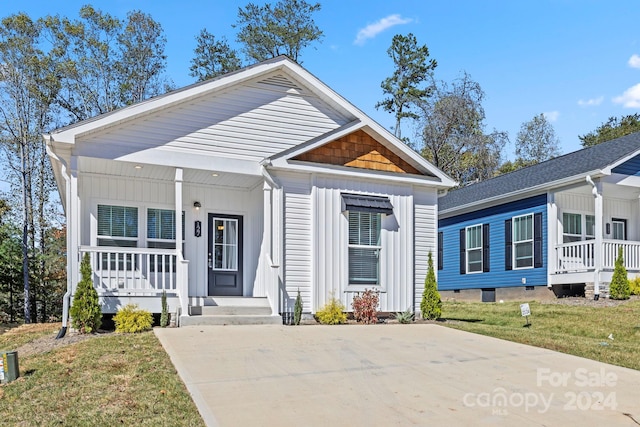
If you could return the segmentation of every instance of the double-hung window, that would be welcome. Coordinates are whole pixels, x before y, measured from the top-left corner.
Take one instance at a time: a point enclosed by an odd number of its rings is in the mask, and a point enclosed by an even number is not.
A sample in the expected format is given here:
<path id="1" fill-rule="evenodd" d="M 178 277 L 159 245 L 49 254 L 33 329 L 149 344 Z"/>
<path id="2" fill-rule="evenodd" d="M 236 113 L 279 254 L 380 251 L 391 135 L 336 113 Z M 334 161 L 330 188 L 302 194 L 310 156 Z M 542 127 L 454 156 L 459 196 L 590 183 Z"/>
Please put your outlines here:
<path id="1" fill-rule="evenodd" d="M 127 247 L 137 247 L 138 241 L 138 209 L 134 207 L 107 205 L 98 205 L 97 210 L 97 246 Z M 108 254 L 103 254 L 101 259 L 102 269 L 132 269 L 132 255 L 128 254 L 110 253 Z"/>
<path id="2" fill-rule="evenodd" d="M 379 255 L 381 247 L 381 214 L 376 212 L 349 211 L 348 215 L 349 223 L 349 242 L 348 246 L 349 258 L 349 285 L 379 285 Z"/>
<path id="3" fill-rule="evenodd" d="M 563 231 L 563 243 L 568 243 L 586 240 L 590 240 L 595 238 L 595 216 L 591 215 L 584 215 L 577 213 L 569 213 L 565 212 L 562 217 Z"/>
<path id="4" fill-rule="evenodd" d="M 483 258 L 482 225 L 476 225 L 474 226 L 466 227 L 466 257 L 467 265 L 466 272 L 469 273 L 483 272 Z"/>
<path id="5" fill-rule="evenodd" d="M 176 249 L 175 223 L 176 219 L 174 210 L 150 208 L 147 211 L 147 245 L 149 248 L 168 249 Z M 175 256 L 163 255 L 155 255 L 151 257 L 150 264 L 151 271 L 175 271 Z M 184 211 L 182 214 L 182 232 L 183 238 L 185 232 Z"/>
<path id="6" fill-rule="evenodd" d="M 513 218 L 513 236 L 514 266 L 516 268 L 528 268 L 534 266 L 534 251 L 533 214 L 526 215 Z"/>
<path id="7" fill-rule="evenodd" d="M 626 240 L 626 219 L 619 219 L 613 218 L 611 223 L 612 225 L 612 238 L 615 240 Z"/>

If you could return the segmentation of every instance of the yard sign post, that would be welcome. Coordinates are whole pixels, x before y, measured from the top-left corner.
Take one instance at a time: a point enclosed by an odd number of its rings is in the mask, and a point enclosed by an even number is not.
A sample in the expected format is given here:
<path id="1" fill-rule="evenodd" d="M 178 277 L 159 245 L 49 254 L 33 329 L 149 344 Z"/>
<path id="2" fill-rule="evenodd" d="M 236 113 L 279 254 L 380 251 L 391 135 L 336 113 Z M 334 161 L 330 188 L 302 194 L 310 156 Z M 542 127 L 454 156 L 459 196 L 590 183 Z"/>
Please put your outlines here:
<path id="1" fill-rule="evenodd" d="M 521 315 L 526 318 L 526 325 L 523 326 L 528 327 L 530 326 L 530 324 L 528 320 L 528 316 L 530 316 L 531 312 L 530 313 L 530 308 L 528 303 L 522 303 L 524 304 L 520 304 Z"/>

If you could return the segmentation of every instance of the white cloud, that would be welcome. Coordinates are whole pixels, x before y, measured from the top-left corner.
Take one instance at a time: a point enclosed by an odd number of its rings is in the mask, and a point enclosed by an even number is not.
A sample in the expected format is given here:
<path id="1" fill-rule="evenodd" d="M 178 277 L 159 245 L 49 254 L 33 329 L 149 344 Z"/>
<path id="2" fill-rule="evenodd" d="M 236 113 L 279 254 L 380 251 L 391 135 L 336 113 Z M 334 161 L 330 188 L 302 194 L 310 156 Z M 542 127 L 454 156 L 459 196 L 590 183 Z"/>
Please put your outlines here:
<path id="1" fill-rule="evenodd" d="M 628 62 L 628 65 L 633 68 L 640 68 L 640 56 L 637 54 L 633 54 L 630 58 Z"/>
<path id="2" fill-rule="evenodd" d="M 627 108 L 640 108 L 640 83 L 639 83 L 626 90 L 622 95 L 613 98 L 613 102 L 617 104 L 621 104 Z"/>
<path id="3" fill-rule="evenodd" d="M 553 122 L 557 121 L 560 115 L 560 112 L 558 111 L 552 111 L 550 112 L 544 112 L 543 114 L 548 121 L 549 119 L 549 122 Z"/>
<path id="4" fill-rule="evenodd" d="M 392 14 L 364 27 L 365 28 L 360 29 L 354 42 L 357 45 L 362 45 L 369 39 L 376 37 L 380 33 L 387 29 L 397 25 L 403 25 L 412 22 L 412 19 L 408 18 L 402 18 L 400 14 Z"/>
<path id="5" fill-rule="evenodd" d="M 603 96 L 599 96 L 601 97 L 585 100 L 581 99 L 578 101 L 578 105 L 582 107 L 598 106 L 599 105 L 603 102 L 604 98 Z"/>

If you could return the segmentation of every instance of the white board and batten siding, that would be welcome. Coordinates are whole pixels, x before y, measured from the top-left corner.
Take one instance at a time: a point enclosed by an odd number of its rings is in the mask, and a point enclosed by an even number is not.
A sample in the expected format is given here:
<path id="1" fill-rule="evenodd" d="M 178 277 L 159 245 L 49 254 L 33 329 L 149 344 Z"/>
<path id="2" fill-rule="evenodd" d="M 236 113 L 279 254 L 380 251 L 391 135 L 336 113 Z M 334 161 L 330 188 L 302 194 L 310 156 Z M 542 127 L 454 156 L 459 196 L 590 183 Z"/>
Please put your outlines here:
<path id="1" fill-rule="evenodd" d="M 424 285 L 428 267 L 428 255 L 431 251 L 434 265 L 434 271 L 437 277 L 438 254 L 437 249 L 437 193 L 435 189 L 414 187 L 414 195 L 415 259 L 415 291 L 416 311 L 419 311 L 419 306 L 424 289 Z"/>
<path id="2" fill-rule="evenodd" d="M 353 120 L 347 113 L 341 114 L 314 95 L 298 87 L 294 82 L 284 79 L 267 78 L 245 84 L 223 92 L 218 92 L 213 96 L 204 96 L 169 107 L 149 115 L 142 120 L 124 123 L 84 137 L 83 152 L 77 154 L 101 157 L 108 153 L 115 153 L 121 160 L 143 161 L 134 157 L 138 153 L 151 149 L 159 149 L 165 151 L 240 160 L 255 163 L 265 158 L 324 134 Z M 109 144 L 110 150 L 103 150 L 95 145 Z"/>
<path id="3" fill-rule="evenodd" d="M 312 244 L 312 215 L 311 186 L 311 176 L 302 174 L 279 174 L 278 177 L 284 189 L 284 261 L 285 307 L 282 307 L 283 311 L 292 311 L 298 290 L 303 301 L 303 312 L 312 312 L 312 273 L 313 269 L 312 260 L 313 255 Z"/>
<path id="4" fill-rule="evenodd" d="M 395 213 L 384 217 L 382 227 L 380 261 L 380 311 L 389 312 L 403 311 L 415 305 L 416 278 L 420 277 L 424 282 L 424 273 L 413 271 L 416 260 L 416 249 L 422 253 L 426 247 L 435 248 L 435 212 L 436 194 L 435 189 L 421 189 L 417 191 L 410 185 L 394 185 L 378 181 L 348 180 L 328 177 L 316 176 L 313 180 L 311 199 L 312 207 L 311 211 L 313 230 L 311 246 L 312 251 L 314 291 L 311 304 L 314 312 L 323 306 L 333 294 L 337 298 L 351 311 L 351 303 L 359 288 L 348 286 L 348 220 L 347 213 L 342 211 L 342 193 L 356 193 L 389 197 Z M 414 225 L 417 221 L 420 231 L 414 242 Z M 414 203 L 414 191 L 418 194 L 419 203 L 417 210 Z M 426 253 L 422 255 L 426 261 Z"/>
<path id="5" fill-rule="evenodd" d="M 627 238 L 631 240 L 638 240 L 640 237 L 640 231 L 636 225 L 640 212 L 637 200 L 617 198 L 610 193 L 604 193 L 603 202 L 603 225 L 612 221 L 613 218 L 621 218 L 627 220 Z M 558 242 L 562 242 L 562 216 L 563 212 L 586 214 L 593 215 L 595 210 L 594 197 L 590 194 L 566 191 L 555 193 L 555 201 L 558 208 L 559 223 L 558 232 Z M 605 234 L 604 238 L 611 238 Z"/>

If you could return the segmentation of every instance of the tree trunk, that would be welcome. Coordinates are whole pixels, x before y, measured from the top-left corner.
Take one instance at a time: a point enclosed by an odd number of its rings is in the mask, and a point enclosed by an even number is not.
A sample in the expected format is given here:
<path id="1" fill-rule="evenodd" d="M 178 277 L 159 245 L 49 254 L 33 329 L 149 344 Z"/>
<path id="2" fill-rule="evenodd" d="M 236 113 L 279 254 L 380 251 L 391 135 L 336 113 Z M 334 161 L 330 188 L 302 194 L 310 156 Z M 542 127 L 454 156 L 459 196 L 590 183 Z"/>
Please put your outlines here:
<path id="1" fill-rule="evenodd" d="M 22 141 L 20 146 L 21 162 L 22 172 L 21 170 L 22 182 L 23 214 L 22 252 L 23 262 L 23 273 L 24 295 L 24 322 L 27 324 L 31 323 L 30 298 L 29 276 L 28 241 L 28 225 L 29 221 L 27 200 L 28 202 L 27 189 L 27 177 L 26 150 L 26 142 Z"/>

